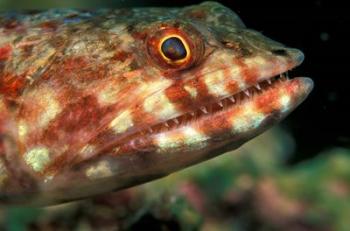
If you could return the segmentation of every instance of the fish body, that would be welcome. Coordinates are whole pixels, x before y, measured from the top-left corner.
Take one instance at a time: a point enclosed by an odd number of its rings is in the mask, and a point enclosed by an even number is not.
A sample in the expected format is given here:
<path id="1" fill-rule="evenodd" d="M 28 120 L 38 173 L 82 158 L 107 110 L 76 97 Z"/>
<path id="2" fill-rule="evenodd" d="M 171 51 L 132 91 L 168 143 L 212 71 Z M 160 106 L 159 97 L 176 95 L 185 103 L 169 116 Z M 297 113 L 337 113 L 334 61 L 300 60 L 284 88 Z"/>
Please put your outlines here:
<path id="1" fill-rule="evenodd" d="M 308 78 L 287 78 L 285 73 L 300 64 L 304 57 L 301 51 L 284 46 L 247 27 L 233 11 L 216 2 L 206 2 L 199 5 L 177 8 L 102 9 L 97 11 L 51 10 L 45 12 L 15 13 L 0 14 L 0 203 L 45 205 L 60 203 L 128 187 L 155 179 L 236 148 L 256 136 L 282 119 L 303 101 L 312 89 L 312 81 Z"/>

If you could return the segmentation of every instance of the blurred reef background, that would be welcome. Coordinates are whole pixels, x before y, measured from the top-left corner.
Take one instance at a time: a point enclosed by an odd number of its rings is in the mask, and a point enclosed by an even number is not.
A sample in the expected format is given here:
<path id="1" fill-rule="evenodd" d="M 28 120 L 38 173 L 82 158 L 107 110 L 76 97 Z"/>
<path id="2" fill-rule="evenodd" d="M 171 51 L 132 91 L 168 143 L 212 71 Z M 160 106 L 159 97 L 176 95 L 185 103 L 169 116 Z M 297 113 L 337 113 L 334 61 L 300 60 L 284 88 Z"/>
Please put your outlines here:
<path id="1" fill-rule="evenodd" d="M 25 230 L 75 230 L 79 231 L 92 230 L 170 230 L 241 231 L 249 230 L 324 231 L 348 231 L 350 226 L 350 127 L 349 75 L 347 69 L 349 58 L 349 36 L 345 34 L 350 25 L 350 8 L 337 0 L 283 1 L 219 1 L 237 12 L 249 28 L 255 29 L 276 40 L 305 51 L 306 61 L 296 70 L 296 74 L 311 76 L 315 82 L 315 89 L 306 102 L 302 105 L 280 125 L 247 144 L 237 151 L 219 157 L 156 181 L 126 190 L 97 197 L 82 201 L 45 208 L 0 208 L 0 230 L 20 231 Z M 0 11 L 14 10 L 60 8 L 80 8 L 84 9 L 151 6 L 181 6 L 198 3 L 202 1 L 164 1 L 118 0 L 112 1 L 90 0 L 0 0 Z"/>
<path id="2" fill-rule="evenodd" d="M 40 231 L 53 230 L 74 230 L 78 231 L 107 230 L 193 230 L 216 231 L 273 230 L 296 231 L 316 231 L 347 230 L 350 226 L 350 154 L 349 150 L 339 148 L 326 151 L 313 159 L 293 166 L 287 166 L 286 161 L 289 155 L 293 153 L 295 144 L 291 136 L 282 130 L 275 128 L 253 140 L 237 151 L 227 154 L 153 182 L 125 190 L 71 203 L 44 208 L 7 208 L 2 210 L 0 223 L 3 230 L 36 230 Z"/>

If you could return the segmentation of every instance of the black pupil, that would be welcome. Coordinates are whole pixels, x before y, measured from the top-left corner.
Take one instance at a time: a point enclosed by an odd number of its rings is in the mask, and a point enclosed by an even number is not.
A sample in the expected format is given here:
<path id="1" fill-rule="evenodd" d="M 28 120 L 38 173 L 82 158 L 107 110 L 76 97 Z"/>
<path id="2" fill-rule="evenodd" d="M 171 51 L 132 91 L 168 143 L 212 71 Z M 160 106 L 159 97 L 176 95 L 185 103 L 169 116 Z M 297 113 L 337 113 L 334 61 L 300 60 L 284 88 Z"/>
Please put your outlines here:
<path id="1" fill-rule="evenodd" d="M 161 47 L 162 53 L 163 51 L 164 56 L 171 60 L 175 61 L 183 59 L 187 56 L 187 52 L 185 47 L 183 43 L 179 38 L 175 37 L 171 37 L 171 38 L 166 39 L 163 43 Z"/>

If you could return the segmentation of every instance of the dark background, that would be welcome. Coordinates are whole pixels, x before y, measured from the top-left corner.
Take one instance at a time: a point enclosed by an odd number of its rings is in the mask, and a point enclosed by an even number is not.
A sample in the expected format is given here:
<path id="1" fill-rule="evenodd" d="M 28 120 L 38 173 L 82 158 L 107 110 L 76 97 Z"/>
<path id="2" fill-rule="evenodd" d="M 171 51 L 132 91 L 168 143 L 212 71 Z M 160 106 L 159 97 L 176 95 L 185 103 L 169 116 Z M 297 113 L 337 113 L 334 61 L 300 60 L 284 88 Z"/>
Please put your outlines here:
<path id="1" fill-rule="evenodd" d="M 297 148 L 296 152 L 290 159 L 291 164 L 314 156 L 326 149 L 337 146 L 350 148 L 350 105 L 349 101 L 350 89 L 348 82 L 350 77 L 348 72 L 350 51 L 349 47 L 350 39 L 347 33 L 350 29 L 350 8 L 340 1 L 321 0 L 301 1 L 277 1 L 229 0 L 219 1 L 238 13 L 247 26 L 257 30 L 272 38 L 289 46 L 301 49 L 305 54 L 306 58 L 304 63 L 294 71 L 294 75 L 300 75 L 312 77 L 315 82 L 315 88 L 305 103 L 300 106 L 297 110 L 282 123 L 283 127 L 292 133 L 296 140 Z M 154 1 L 148 0 L 144 1 L 136 0 L 124 1 L 117 0 L 113 1 L 83 0 L 70 1 L 66 0 L 36 0 L 30 1 L 20 0 L 16 1 L 10 0 L 0 0 L 0 10 L 16 9 L 64 7 L 83 7 L 87 8 L 108 7 L 161 6 L 181 6 L 199 3 L 203 1 L 186 1 L 182 0 L 174 1 Z"/>

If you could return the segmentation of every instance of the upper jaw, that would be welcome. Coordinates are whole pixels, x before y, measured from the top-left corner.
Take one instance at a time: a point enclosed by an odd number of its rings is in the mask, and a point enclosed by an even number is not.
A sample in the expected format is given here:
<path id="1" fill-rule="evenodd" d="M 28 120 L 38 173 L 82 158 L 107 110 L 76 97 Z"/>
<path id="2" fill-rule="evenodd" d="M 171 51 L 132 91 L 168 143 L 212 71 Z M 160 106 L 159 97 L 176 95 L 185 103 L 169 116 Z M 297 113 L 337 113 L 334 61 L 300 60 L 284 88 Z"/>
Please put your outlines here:
<path id="1" fill-rule="evenodd" d="M 304 54 L 299 49 L 285 48 L 280 48 L 279 55 L 255 55 L 257 56 L 238 59 L 230 54 L 225 53 L 217 56 L 214 60 L 210 60 L 207 66 L 214 66 L 214 71 L 204 69 L 198 79 L 205 83 L 206 87 L 206 90 L 211 97 L 209 100 L 205 98 L 204 100 L 199 99 L 196 103 L 198 109 L 200 109 L 209 104 L 219 102 L 225 99 L 232 100 L 235 95 L 244 94 L 249 97 L 251 90 L 261 91 L 265 85 L 270 85 L 278 77 L 283 77 L 280 79 L 284 80 L 289 79 L 288 71 L 292 70 L 303 62 L 304 58 Z M 215 68 L 215 66 L 219 66 L 221 68 Z"/>
<path id="2" fill-rule="evenodd" d="M 242 81 L 241 85 L 245 87 L 242 88 L 238 91 L 242 91 L 253 86 L 257 84 L 279 76 L 290 71 L 298 66 L 302 63 L 304 59 L 304 53 L 297 49 L 287 48 L 280 49 L 272 50 L 271 52 L 273 55 L 264 55 L 247 58 L 242 61 L 243 62 L 238 62 L 239 67 L 241 76 L 240 75 L 240 80 Z M 278 53 L 278 55 L 274 54 L 274 53 Z"/>

